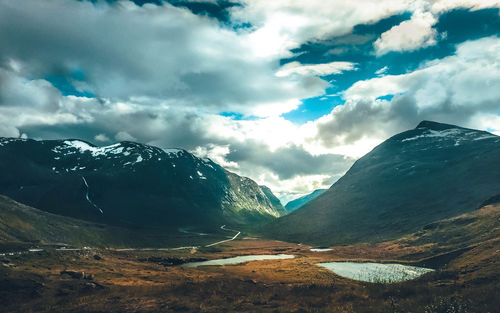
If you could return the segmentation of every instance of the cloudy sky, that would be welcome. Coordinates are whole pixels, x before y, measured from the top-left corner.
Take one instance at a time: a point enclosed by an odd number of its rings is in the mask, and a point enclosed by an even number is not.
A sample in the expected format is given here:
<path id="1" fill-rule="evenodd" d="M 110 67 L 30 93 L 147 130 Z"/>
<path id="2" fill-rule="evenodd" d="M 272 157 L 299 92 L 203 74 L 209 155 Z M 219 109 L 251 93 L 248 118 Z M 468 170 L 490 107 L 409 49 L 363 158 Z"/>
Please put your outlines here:
<path id="1" fill-rule="evenodd" d="M 203 157 L 209 157 L 228 169 L 267 185 L 284 200 L 329 185 L 341 176 L 355 160 L 395 133 L 414 127 L 422 120 L 427 119 L 481 129 L 500 134 L 500 0 L 250 0 L 217 1 L 163 0 L 96 0 L 0 0 L 0 136 L 42 139 L 81 138 L 102 146 L 126 139 L 164 147 L 181 147 Z"/>

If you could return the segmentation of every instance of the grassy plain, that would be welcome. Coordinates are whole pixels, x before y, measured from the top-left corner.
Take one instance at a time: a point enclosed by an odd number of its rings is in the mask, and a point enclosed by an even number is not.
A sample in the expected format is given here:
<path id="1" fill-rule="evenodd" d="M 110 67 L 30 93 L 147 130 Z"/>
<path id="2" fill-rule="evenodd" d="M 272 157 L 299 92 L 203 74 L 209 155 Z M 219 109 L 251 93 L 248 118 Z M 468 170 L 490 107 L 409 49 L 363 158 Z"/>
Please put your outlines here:
<path id="1" fill-rule="evenodd" d="M 431 224 L 420 231 L 397 240 L 375 244 L 361 244 L 331 247 L 331 252 L 312 252 L 309 245 L 256 238 L 243 234 L 235 240 L 207 248 L 172 250 L 157 250 L 153 249 L 129 250 L 94 248 L 71 251 L 61 251 L 52 246 L 41 246 L 45 251 L 0 256 L 0 300 L 2 312 L 448 312 L 500 312 L 500 204 L 487 206 L 473 213 Z M 393 262 L 430 267 L 437 270 L 414 280 L 392 284 L 360 282 L 341 277 L 315 264 L 333 261 L 358 261 Z M 241 255 L 282 253 L 295 255 L 294 259 L 256 261 L 233 265 L 186 268 L 181 263 L 193 260 L 227 258 Z M 4 246 L 2 250 L 25 249 L 28 246 Z M 60 274 L 66 270 L 75 275 Z"/>

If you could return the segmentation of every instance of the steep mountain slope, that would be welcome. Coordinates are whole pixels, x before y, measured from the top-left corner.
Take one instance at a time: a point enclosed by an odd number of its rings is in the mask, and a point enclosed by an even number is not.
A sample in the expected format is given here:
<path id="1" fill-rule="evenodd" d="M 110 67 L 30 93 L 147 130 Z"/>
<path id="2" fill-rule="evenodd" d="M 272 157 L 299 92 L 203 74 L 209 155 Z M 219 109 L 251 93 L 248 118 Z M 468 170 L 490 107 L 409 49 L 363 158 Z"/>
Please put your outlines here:
<path id="1" fill-rule="evenodd" d="M 312 200 L 316 198 L 328 190 L 326 189 L 318 189 L 316 190 L 315 190 L 311 193 L 307 195 L 298 198 L 290 201 L 285 205 L 285 208 L 288 213 L 292 212 L 298 209 Z"/>
<path id="2" fill-rule="evenodd" d="M 89 246 L 94 247 L 113 247 L 117 248 L 148 247 L 157 247 L 161 248 L 200 245 L 204 245 L 222 240 L 226 238 L 227 233 L 219 230 L 218 226 L 212 229 L 210 233 L 202 236 L 196 233 L 182 230 L 177 228 L 168 229 L 164 228 L 157 228 L 123 227 L 92 222 L 50 213 L 19 203 L 5 196 L 0 195 L 0 252 L 9 251 L 24 251 L 33 246 L 56 245 L 68 245 L 79 247 Z"/>
<path id="3" fill-rule="evenodd" d="M 131 142 L 123 142 L 105 147 L 97 147 L 81 140 L 46 141 L 0 138 L 0 192 L 18 201 L 49 212 L 107 224 L 152 227 L 164 227 L 192 225 L 207 226 L 224 223 L 245 223 L 273 219 L 280 215 L 254 181 L 226 171 L 210 160 L 198 158 L 184 150 L 171 149 L 167 150 Z"/>
<path id="4" fill-rule="evenodd" d="M 359 242 L 374 242 L 397 238 L 405 234 L 411 233 L 432 222 L 472 211 L 500 191 L 500 137 L 481 131 L 473 130 L 450 125 L 424 121 L 414 129 L 396 135 L 382 143 L 356 162 L 346 174 L 321 196 L 305 205 L 302 209 L 294 212 L 268 225 L 265 229 L 268 235 L 287 240 L 311 242 L 321 244 L 339 244 Z"/>
<path id="5" fill-rule="evenodd" d="M 0 244 L 13 243 L 49 244 L 62 243 L 76 245 L 106 246 L 116 244 L 119 242 L 127 242 L 129 231 L 121 230 L 117 228 L 57 215 L 38 210 L 34 208 L 16 202 L 4 196 L 0 195 Z M 117 242 L 116 238 L 120 238 Z"/>
<path id="6" fill-rule="evenodd" d="M 258 184 L 249 178 L 237 175 L 228 171 L 225 171 L 230 185 L 230 190 L 228 194 L 226 194 L 223 200 L 224 208 L 231 208 L 224 211 L 226 216 L 231 217 L 231 221 L 235 221 L 241 223 L 257 223 L 262 222 L 262 215 L 278 218 L 282 213 L 279 207 L 275 207 L 273 202 L 275 197 L 272 193 L 266 194 L 258 185 Z"/>
<path id="7" fill-rule="evenodd" d="M 277 211 L 281 214 L 279 215 L 284 215 L 287 213 L 280 200 L 273 194 L 271 189 L 269 187 L 265 186 L 260 186 L 261 189 L 266 196 L 270 201 L 272 205 L 275 209 Z"/>

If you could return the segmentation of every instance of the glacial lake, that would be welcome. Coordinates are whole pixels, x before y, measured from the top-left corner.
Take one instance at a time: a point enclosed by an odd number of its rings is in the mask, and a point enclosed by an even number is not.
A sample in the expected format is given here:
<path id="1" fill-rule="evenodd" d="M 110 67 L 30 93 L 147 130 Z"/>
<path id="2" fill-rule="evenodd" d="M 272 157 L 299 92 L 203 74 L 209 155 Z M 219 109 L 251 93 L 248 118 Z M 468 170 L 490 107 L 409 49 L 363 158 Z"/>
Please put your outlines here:
<path id="1" fill-rule="evenodd" d="M 426 273 L 434 271 L 433 269 L 405 265 L 393 263 L 388 264 L 378 263 L 367 263 L 345 262 L 331 262 L 327 263 L 318 263 L 317 265 L 332 271 L 340 276 L 356 280 L 370 282 L 381 282 L 386 283 L 399 282 L 414 279 Z"/>
<path id="2" fill-rule="evenodd" d="M 282 254 L 276 255 L 253 255 L 241 256 L 223 259 L 219 259 L 197 262 L 193 262 L 184 264 L 183 267 L 193 267 L 204 266 L 225 265 L 243 263 L 245 262 L 263 260 L 289 259 L 294 258 L 294 255 Z"/>

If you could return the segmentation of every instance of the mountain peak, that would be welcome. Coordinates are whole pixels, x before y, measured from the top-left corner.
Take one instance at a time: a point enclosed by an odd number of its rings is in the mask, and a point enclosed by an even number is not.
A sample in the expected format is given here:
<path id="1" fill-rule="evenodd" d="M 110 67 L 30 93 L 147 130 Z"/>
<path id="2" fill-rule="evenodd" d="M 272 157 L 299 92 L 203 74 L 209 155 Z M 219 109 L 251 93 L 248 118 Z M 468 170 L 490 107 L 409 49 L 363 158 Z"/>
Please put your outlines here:
<path id="1" fill-rule="evenodd" d="M 50 212 L 103 223 L 158 227 L 166 227 L 187 225 L 200 226 L 217 224 L 222 221 L 233 224 L 246 224 L 268 220 L 284 214 L 284 209 L 270 190 L 266 195 L 254 181 L 226 171 L 212 161 L 201 159 L 184 150 L 178 149 L 163 149 L 154 146 L 128 141 L 124 141 L 105 146 L 97 146 L 89 142 L 77 139 L 39 141 L 0 137 L 0 193 L 28 203 Z M 96 209 L 104 211 L 106 215 L 96 213 Z M 50 190 L 58 190 L 57 195 Z"/>
<path id="2" fill-rule="evenodd" d="M 441 123 L 432 121 L 424 120 L 417 125 L 416 129 L 422 128 L 426 128 L 426 129 L 438 131 L 443 130 L 458 128 L 458 129 L 463 128 L 455 125 Z"/>
<path id="3" fill-rule="evenodd" d="M 266 226 L 267 235 L 287 241 L 293 240 L 321 245 L 351 244 L 355 242 L 380 242 L 417 231 L 429 223 L 475 210 L 486 201 L 499 194 L 500 186 L 500 137 L 487 132 L 428 121 L 422 121 L 417 128 L 397 134 L 381 144 L 360 159 L 327 191 L 298 210 Z"/>

